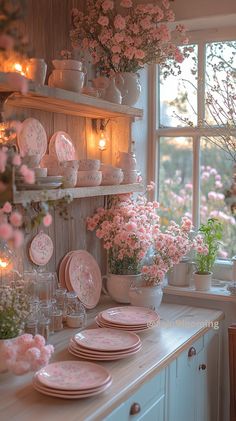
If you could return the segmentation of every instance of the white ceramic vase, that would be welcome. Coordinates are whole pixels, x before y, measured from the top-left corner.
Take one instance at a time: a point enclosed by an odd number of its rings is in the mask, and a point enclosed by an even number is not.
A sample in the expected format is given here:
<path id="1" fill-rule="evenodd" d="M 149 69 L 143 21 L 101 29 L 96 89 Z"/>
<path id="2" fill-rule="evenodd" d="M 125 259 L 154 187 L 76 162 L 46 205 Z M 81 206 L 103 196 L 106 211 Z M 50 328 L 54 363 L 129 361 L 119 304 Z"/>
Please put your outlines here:
<path id="1" fill-rule="evenodd" d="M 193 279 L 195 287 L 196 290 L 201 291 L 206 291 L 210 289 L 211 287 L 212 276 L 212 272 L 210 272 L 206 274 L 200 274 L 195 272 L 193 275 Z"/>
<path id="2" fill-rule="evenodd" d="M 155 311 L 158 309 L 161 303 L 163 295 L 162 287 L 160 285 L 158 286 L 152 286 L 154 287 L 146 286 L 136 286 L 138 287 L 132 286 L 129 290 L 129 296 L 131 305 L 145 307 L 149 308 Z"/>
<path id="3" fill-rule="evenodd" d="M 192 265 L 190 262 L 186 261 L 182 261 L 171 268 L 168 273 L 168 284 L 174 286 L 189 286 L 190 284 L 190 279 L 192 272 Z"/>
<path id="4" fill-rule="evenodd" d="M 106 89 L 104 99 L 111 102 L 118 104 L 121 104 L 122 102 L 122 96 L 120 90 L 117 88 L 115 79 L 114 78 L 110 80 L 110 82 L 108 88 Z"/>
<path id="5" fill-rule="evenodd" d="M 138 76 L 137 74 L 129 72 L 120 72 L 116 77 L 116 85 L 120 91 L 122 96 L 122 104 L 123 104 L 130 106 L 134 106 L 137 101 L 140 95 L 141 91 L 141 87 Z"/>
<path id="6" fill-rule="evenodd" d="M 103 277 L 103 292 L 110 295 L 113 300 L 119 303 L 130 303 L 129 292 L 130 286 L 134 284 L 139 282 L 141 278 L 141 274 L 137 275 L 123 275 L 107 274 L 109 275 Z"/>

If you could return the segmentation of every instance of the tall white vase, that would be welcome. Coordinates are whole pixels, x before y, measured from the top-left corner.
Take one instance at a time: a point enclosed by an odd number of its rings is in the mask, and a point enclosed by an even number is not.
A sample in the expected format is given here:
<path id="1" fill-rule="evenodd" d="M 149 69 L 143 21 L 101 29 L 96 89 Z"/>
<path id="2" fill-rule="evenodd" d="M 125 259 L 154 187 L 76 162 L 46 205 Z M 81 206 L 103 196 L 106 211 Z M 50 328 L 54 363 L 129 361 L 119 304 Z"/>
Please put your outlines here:
<path id="1" fill-rule="evenodd" d="M 117 104 L 121 104 L 122 102 L 122 96 L 120 90 L 117 88 L 115 78 L 111 79 L 108 87 L 106 90 L 104 98 L 106 100 Z"/>
<path id="2" fill-rule="evenodd" d="M 141 91 L 141 87 L 138 76 L 137 74 L 129 72 L 120 72 L 116 77 L 116 85 L 120 91 L 122 96 L 122 104 L 123 104 L 130 106 L 134 106 L 137 101 L 140 95 Z"/>

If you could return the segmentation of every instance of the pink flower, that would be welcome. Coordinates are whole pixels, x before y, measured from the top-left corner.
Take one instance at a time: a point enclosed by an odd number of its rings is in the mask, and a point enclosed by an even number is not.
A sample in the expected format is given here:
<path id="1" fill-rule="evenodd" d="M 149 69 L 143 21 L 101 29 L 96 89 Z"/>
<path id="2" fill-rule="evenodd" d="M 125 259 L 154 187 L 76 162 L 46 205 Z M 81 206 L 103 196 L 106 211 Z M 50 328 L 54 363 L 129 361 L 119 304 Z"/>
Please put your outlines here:
<path id="1" fill-rule="evenodd" d="M 22 224 L 22 216 L 19 212 L 15 211 L 10 215 L 10 221 L 12 225 L 16 227 L 20 227 Z"/>
<path id="2" fill-rule="evenodd" d="M 145 30 L 150 28 L 151 26 L 151 20 L 150 16 L 148 16 L 144 18 L 140 21 L 140 26 Z"/>
<path id="3" fill-rule="evenodd" d="M 116 54 L 112 56 L 112 62 L 115 64 L 119 64 L 120 62 L 120 56 L 117 54 Z"/>
<path id="4" fill-rule="evenodd" d="M 124 56 L 129 59 L 132 59 L 134 56 L 135 52 L 135 48 L 133 47 L 128 47 L 124 52 Z"/>
<path id="5" fill-rule="evenodd" d="M 45 338 L 42 336 L 38 334 L 36 335 L 35 335 L 33 340 L 34 346 L 38 347 L 39 348 L 43 348 L 45 345 Z"/>
<path id="6" fill-rule="evenodd" d="M 122 42 L 124 39 L 124 35 L 121 33 L 115 33 L 114 37 L 113 38 L 116 44 L 117 42 L 118 44 Z"/>
<path id="7" fill-rule="evenodd" d="M 4 50 L 9 50 L 13 49 L 14 44 L 14 40 L 11 36 L 4 33 L 0 35 L 0 48 Z"/>
<path id="8" fill-rule="evenodd" d="M 48 227 L 49 226 L 51 225 L 52 221 L 52 216 L 48 213 L 44 216 L 43 221 L 44 226 Z"/>
<path id="9" fill-rule="evenodd" d="M 108 12 L 106 11 L 111 10 L 114 8 L 114 2 L 111 0 L 104 0 L 102 4 L 102 8 L 104 12 Z"/>
<path id="10" fill-rule="evenodd" d="M 135 54 L 135 58 L 139 59 L 143 59 L 145 57 L 145 53 L 144 51 L 140 49 L 136 49 Z"/>
<path id="11" fill-rule="evenodd" d="M 120 5 L 121 6 L 125 8 L 130 8 L 134 5 L 133 4 L 132 0 L 121 0 Z"/>
<path id="12" fill-rule="evenodd" d="M 114 21 L 114 25 L 116 29 L 122 30 L 126 27 L 126 23 L 125 18 L 118 14 L 117 16 L 116 14 Z"/>
<path id="13" fill-rule="evenodd" d="M 167 12 L 166 10 L 166 17 L 168 21 L 173 22 L 175 19 L 175 15 L 173 11 L 172 10 L 168 10 Z"/>
<path id="14" fill-rule="evenodd" d="M 12 164 L 16 166 L 20 166 L 21 164 L 21 159 L 20 155 L 16 154 L 13 158 L 12 160 Z"/>
<path id="15" fill-rule="evenodd" d="M 4 213 L 11 213 L 12 211 L 12 206 L 9 202 L 5 202 L 5 203 L 2 209 Z"/>
<path id="16" fill-rule="evenodd" d="M 13 231 L 12 226 L 8 223 L 4 223 L 0 225 L 0 238 L 2 238 L 4 240 L 8 240 L 12 237 Z"/>
<path id="17" fill-rule="evenodd" d="M 29 169 L 26 165 L 22 165 L 20 169 L 20 173 L 23 175 L 24 179 L 25 182 L 29 184 L 34 184 L 35 180 L 35 175 L 34 171 Z"/>
<path id="18" fill-rule="evenodd" d="M 12 73 L 8 73 L 6 77 L 6 81 L 9 87 L 13 90 L 19 91 L 23 94 L 26 94 L 28 91 L 28 81 L 24 76 L 19 74 L 19 73 L 14 72 Z"/>
<path id="19" fill-rule="evenodd" d="M 112 52 L 115 53 L 120 53 L 121 51 L 121 47 L 118 45 L 113 45 L 111 49 Z"/>
<path id="20" fill-rule="evenodd" d="M 102 26 L 108 26 L 109 24 L 109 20 L 107 16 L 100 16 L 98 20 L 98 24 L 100 24 Z"/>

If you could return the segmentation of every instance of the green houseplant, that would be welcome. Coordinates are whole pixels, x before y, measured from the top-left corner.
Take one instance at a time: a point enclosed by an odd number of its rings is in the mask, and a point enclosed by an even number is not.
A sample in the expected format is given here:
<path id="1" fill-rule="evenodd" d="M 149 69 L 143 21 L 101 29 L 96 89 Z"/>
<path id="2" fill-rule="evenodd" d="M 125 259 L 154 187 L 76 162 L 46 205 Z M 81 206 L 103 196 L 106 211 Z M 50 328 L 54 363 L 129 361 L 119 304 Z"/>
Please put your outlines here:
<path id="1" fill-rule="evenodd" d="M 201 224 L 199 230 L 198 234 L 194 240 L 194 247 L 196 254 L 195 263 L 196 267 L 196 271 L 194 273 L 194 280 L 195 286 L 197 290 L 206 290 L 210 289 L 211 284 L 212 272 L 213 267 L 216 259 L 222 237 L 223 226 L 220 221 L 216 218 L 209 218 L 205 224 Z"/>

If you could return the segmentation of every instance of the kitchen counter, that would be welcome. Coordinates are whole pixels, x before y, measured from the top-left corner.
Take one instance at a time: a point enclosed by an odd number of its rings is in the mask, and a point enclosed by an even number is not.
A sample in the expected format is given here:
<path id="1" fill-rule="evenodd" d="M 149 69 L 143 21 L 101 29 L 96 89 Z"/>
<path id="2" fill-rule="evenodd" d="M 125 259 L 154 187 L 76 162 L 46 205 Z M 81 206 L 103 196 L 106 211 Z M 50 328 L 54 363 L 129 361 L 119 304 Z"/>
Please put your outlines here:
<path id="1" fill-rule="evenodd" d="M 192 342 L 196 340 L 211 328 L 218 325 L 216 324 L 225 317 L 221 311 L 174 304 L 162 304 L 159 310 L 161 319 L 160 326 L 139 334 L 143 344 L 141 351 L 135 355 L 119 361 L 100 363 L 112 373 L 113 382 L 110 388 L 99 396 L 84 399 L 71 401 L 57 398 L 47 397 L 34 390 L 31 384 L 33 373 L 17 377 L 8 373 L 0 374 L 0 421 L 27 421 L 31 420 L 60 421 L 72 421 L 77 420 L 95 421 L 102 420 L 113 410 L 117 407 L 136 391 L 139 387 L 178 357 L 183 350 L 187 349 Z M 51 336 L 50 341 L 55 347 L 55 352 L 51 361 L 66 360 L 76 360 L 67 350 L 69 339 L 78 329 L 65 329 Z M 101 304 L 94 310 L 89 311 L 88 318 L 88 323 L 94 327 L 94 316 L 103 309 L 118 305 L 104 297 Z"/>

